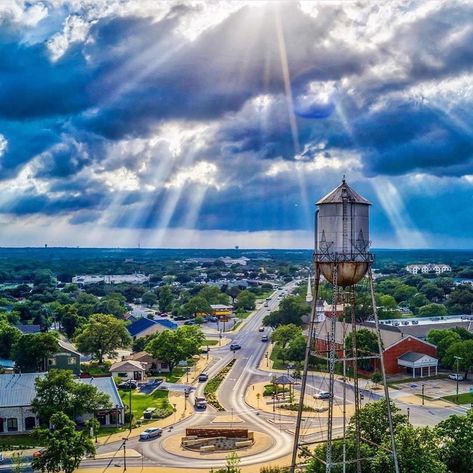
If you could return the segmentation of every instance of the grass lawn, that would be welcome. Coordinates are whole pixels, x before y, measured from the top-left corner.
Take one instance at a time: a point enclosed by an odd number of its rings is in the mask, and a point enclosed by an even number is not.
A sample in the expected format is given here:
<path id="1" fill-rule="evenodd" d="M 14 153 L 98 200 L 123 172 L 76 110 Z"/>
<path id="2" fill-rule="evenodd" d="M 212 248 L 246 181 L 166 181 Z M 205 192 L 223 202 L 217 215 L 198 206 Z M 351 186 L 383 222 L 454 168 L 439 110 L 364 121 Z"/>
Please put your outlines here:
<path id="1" fill-rule="evenodd" d="M 9 435 L 0 437 L 0 451 L 5 450 L 33 448 L 44 446 L 34 438 L 32 434 L 19 434 L 17 435 Z"/>
<path id="2" fill-rule="evenodd" d="M 174 368 L 174 369 L 172 373 L 162 373 L 157 377 L 163 377 L 165 378 L 166 382 L 173 383 L 177 382 L 185 373 L 185 369 L 180 367 Z"/>
<path id="3" fill-rule="evenodd" d="M 457 403 L 456 399 L 456 395 L 452 395 L 446 396 L 442 399 L 452 402 L 456 404 L 470 404 L 473 403 L 473 394 L 469 393 L 460 393 L 458 397 L 458 403 Z"/>
<path id="4" fill-rule="evenodd" d="M 203 345 L 203 347 L 210 346 L 214 346 L 218 344 L 219 340 L 217 339 L 206 339 Z"/>
<path id="5" fill-rule="evenodd" d="M 144 411 L 148 408 L 153 407 L 163 409 L 169 407 L 168 395 L 168 391 L 164 390 L 156 390 L 150 395 L 132 391 L 131 394 L 131 406 L 135 421 L 141 419 Z M 125 406 L 129 406 L 130 391 L 119 390 L 120 396 Z"/>

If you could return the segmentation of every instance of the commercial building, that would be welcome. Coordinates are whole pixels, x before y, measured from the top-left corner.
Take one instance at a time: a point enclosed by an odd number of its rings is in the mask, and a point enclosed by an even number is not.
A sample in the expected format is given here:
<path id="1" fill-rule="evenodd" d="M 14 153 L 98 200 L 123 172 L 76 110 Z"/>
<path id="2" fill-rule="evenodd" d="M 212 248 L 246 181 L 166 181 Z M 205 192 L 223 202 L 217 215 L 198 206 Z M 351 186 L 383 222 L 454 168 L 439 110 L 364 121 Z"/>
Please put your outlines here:
<path id="1" fill-rule="evenodd" d="M 381 336 L 384 348 L 383 356 L 386 374 L 391 375 L 402 373 L 415 377 L 419 376 L 423 377 L 437 374 L 437 369 L 438 363 L 436 346 L 423 340 L 411 335 L 405 335 L 400 331 L 382 327 L 381 332 Z M 315 342 L 315 351 L 326 356 L 329 345 L 329 324 L 327 319 L 326 321 L 318 324 Z M 344 323 L 337 320 L 335 336 L 336 348 L 339 357 L 343 357 L 343 350 L 345 338 L 351 333 L 352 329 L 351 323 Z M 363 371 L 372 372 L 379 368 L 379 360 L 373 359 L 363 363 Z M 373 325 L 364 324 L 366 325 L 357 325 L 357 330 L 366 329 L 375 333 Z"/>
<path id="2" fill-rule="evenodd" d="M 149 319 L 146 317 L 142 317 L 131 323 L 127 328 L 127 329 L 131 336 L 135 339 L 154 334 L 161 331 L 169 329 L 173 330 L 177 328 L 177 324 L 176 323 L 166 319 Z"/>
<path id="3" fill-rule="evenodd" d="M 36 395 L 35 380 L 41 377 L 45 377 L 46 373 L 23 373 L 21 374 L 6 374 L 0 375 L 0 435 L 6 435 L 31 431 L 40 424 L 38 417 L 32 409 L 31 404 Z M 95 386 L 100 392 L 108 394 L 110 398 L 111 407 L 98 410 L 95 415 L 101 425 L 114 425 L 123 423 L 124 407 L 112 377 L 104 377 L 102 378 L 76 378 L 76 382 Z M 76 419 L 80 424 L 92 416 L 93 412 Z"/>

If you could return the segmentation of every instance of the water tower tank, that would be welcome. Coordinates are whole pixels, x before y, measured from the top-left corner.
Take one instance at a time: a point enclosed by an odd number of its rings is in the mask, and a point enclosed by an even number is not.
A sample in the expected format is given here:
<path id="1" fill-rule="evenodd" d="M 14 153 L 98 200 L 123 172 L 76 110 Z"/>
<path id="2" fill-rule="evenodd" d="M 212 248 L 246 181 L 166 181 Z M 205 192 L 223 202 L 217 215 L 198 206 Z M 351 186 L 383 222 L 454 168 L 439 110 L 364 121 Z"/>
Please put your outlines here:
<path id="1" fill-rule="evenodd" d="M 333 283 L 333 271 L 336 264 L 338 269 L 337 284 L 343 287 L 356 284 L 367 272 L 372 256 L 369 252 L 369 210 L 370 202 L 353 190 L 343 178 L 342 183 L 323 198 L 317 202 L 316 231 L 316 245 L 315 260 L 319 265 L 321 272 L 327 280 Z"/>

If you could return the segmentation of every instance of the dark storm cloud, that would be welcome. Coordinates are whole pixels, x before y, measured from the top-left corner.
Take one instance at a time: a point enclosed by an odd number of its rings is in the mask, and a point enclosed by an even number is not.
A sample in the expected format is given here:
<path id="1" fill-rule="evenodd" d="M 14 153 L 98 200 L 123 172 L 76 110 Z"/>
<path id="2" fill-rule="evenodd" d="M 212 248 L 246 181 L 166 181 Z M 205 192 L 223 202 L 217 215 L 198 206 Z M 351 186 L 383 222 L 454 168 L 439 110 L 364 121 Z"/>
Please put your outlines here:
<path id="1" fill-rule="evenodd" d="M 391 36 L 382 42 L 369 42 L 362 24 L 356 26 L 340 5 L 319 6 L 316 17 L 308 16 L 291 2 L 259 8 L 244 7 L 190 41 L 178 28 L 196 10 L 179 4 L 160 19 L 124 16 L 98 18 L 84 41 L 74 42 L 56 62 L 51 59 L 46 42 L 28 43 L 16 32 L 0 35 L 0 132 L 8 143 L 0 159 L 0 179 L 10 178 L 35 157 L 32 177 L 48 183 L 49 195 L 35 194 L 30 188 L 0 211 L 15 214 L 71 214 L 71 223 L 78 224 L 97 220 L 115 198 L 121 205 L 110 218 L 113 225 L 152 228 L 159 223 L 172 188 L 148 192 L 146 185 L 159 181 L 160 163 L 169 164 L 169 179 L 179 170 L 183 160 L 188 164 L 202 160 L 215 163 L 226 186 L 218 191 L 210 187 L 205 196 L 195 226 L 201 229 L 253 230 L 307 228 L 305 217 L 299 206 L 301 195 L 296 172 L 289 172 L 282 178 L 269 177 L 265 174 L 274 159 L 309 161 L 321 153 L 329 160 L 347 152 L 360 157 L 365 176 L 402 175 L 415 171 L 439 176 L 460 176 L 473 171 L 471 95 L 447 104 L 411 97 L 410 89 L 428 81 L 434 83 L 472 71 L 473 59 L 472 5 L 441 5 L 414 19 L 386 26 Z M 119 141 L 134 138 L 147 140 L 169 122 L 178 122 L 183 129 L 204 123 L 210 129 L 205 139 L 186 142 L 179 156 L 173 157 L 168 143 L 147 144 L 137 150 Z M 122 192 L 105 183 L 107 173 L 123 168 L 136 173 L 140 190 Z M 169 224 L 176 227 L 187 224 L 194 189 L 191 185 L 181 197 Z M 293 102 L 288 104 L 284 79 L 284 52 L 285 48 Z M 339 32 L 354 29 L 359 40 L 349 40 Z M 334 171 L 319 170 L 317 183 L 323 183 L 323 175 Z M 267 104 L 255 104 L 255 97 L 267 96 Z M 310 199 L 328 190 L 310 189 Z M 386 73 L 391 61 L 396 63 L 395 73 Z M 325 93 L 329 82 L 334 92 Z"/>

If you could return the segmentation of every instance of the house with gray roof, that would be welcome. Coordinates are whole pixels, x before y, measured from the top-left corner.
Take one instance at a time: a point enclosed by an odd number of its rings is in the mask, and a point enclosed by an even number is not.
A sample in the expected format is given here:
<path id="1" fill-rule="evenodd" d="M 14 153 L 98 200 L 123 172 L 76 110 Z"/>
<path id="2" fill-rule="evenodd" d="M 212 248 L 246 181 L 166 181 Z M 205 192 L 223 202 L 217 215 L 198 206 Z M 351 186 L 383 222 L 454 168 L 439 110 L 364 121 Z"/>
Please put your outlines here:
<path id="1" fill-rule="evenodd" d="M 47 373 L 23 373 L 19 374 L 4 374 L 0 375 L 0 435 L 8 435 L 29 432 L 39 425 L 39 421 L 38 417 L 31 407 L 32 402 L 36 395 L 35 382 L 39 377 L 44 377 Z M 100 391 L 109 395 L 112 407 L 99 410 L 95 414 L 101 425 L 111 425 L 122 424 L 124 419 L 124 406 L 112 377 L 104 377 L 102 378 L 77 378 L 76 382 L 93 385 Z M 84 420 L 87 417 L 91 417 L 92 413 L 78 421 Z"/>

